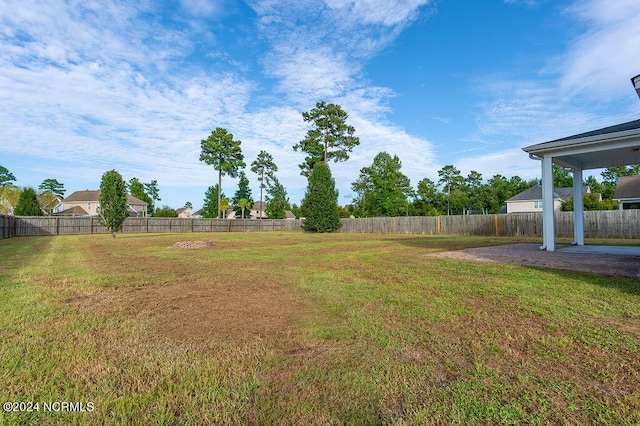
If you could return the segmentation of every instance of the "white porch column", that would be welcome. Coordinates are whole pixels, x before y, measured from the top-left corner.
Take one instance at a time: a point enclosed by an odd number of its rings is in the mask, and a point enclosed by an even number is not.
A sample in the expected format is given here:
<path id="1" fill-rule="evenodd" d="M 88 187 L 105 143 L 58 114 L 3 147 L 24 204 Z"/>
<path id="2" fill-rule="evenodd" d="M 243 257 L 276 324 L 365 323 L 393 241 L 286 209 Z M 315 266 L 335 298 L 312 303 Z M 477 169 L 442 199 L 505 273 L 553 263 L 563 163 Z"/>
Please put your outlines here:
<path id="1" fill-rule="evenodd" d="M 584 212 L 582 174 L 582 169 L 574 168 L 576 169 L 572 169 L 573 177 L 573 188 L 574 210 L 574 245 L 584 245 Z"/>
<path id="2" fill-rule="evenodd" d="M 542 158 L 542 191 L 543 213 L 543 247 L 548 251 L 554 251 L 555 241 L 553 193 L 553 164 L 551 156 L 546 156 Z"/>

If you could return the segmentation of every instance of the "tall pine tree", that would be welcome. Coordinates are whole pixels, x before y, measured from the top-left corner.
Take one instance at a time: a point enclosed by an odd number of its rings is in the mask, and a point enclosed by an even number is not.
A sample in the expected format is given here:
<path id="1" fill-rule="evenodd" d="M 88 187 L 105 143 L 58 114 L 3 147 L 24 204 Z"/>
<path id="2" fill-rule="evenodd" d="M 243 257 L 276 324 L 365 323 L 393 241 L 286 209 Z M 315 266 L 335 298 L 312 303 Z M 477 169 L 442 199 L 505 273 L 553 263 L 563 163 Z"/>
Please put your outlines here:
<path id="1" fill-rule="evenodd" d="M 245 167 L 244 158 L 241 149 L 241 141 L 233 140 L 233 135 L 223 128 L 216 128 L 207 139 L 201 141 L 201 151 L 200 160 L 214 167 L 218 172 L 218 178 L 217 217 L 221 218 L 222 184 L 222 176 L 226 174 L 233 178 L 237 177 L 239 169 Z"/>

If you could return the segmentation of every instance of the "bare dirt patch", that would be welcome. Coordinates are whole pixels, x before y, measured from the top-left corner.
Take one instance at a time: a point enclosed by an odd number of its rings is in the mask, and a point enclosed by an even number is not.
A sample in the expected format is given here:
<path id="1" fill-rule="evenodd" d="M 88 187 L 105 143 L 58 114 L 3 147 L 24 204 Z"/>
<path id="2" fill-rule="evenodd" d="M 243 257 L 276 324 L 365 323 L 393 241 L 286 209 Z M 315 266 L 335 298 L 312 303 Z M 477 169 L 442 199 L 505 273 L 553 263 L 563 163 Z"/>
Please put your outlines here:
<path id="1" fill-rule="evenodd" d="M 290 333 L 296 321 L 308 314 L 310 302 L 281 283 L 267 271 L 263 271 L 246 264 L 246 260 L 223 260 L 194 253 L 185 253 L 167 259 L 151 252 L 159 243 L 140 240 L 92 244 L 85 249 L 95 267 L 108 273 L 115 285 L 90 295 L 66 300 L 71 304 L 108 316 L 121 315 L 142 320 L 156 337 L 204 349 L 224 341 L 240 343 L 249 339 L 258 339 L 273 335 Z M 179 241 L 168 248 L 191 249 L 211 247 L 211 240 Z"/>
<path id="2" fill-rule="evenodd" d="M 430 253 L 425 255 L 439 258 L 469 260 L 473 261 L 507 263 L 529 266 L 611 275 L 635 277 L 640 277 L 640 258 L 633 256 L 598 254 L 570 253 L 540 251 L 537 244 L 519 243 L 515 244 Z"/>
<path id="3" fill-rule="evenodd" d="M 183 241 L 177 242 L 172 246 L 168 248 L 187 249 L 197 249 L 214 246 L 212 240 L 193 240 L 191 241 Z"/>

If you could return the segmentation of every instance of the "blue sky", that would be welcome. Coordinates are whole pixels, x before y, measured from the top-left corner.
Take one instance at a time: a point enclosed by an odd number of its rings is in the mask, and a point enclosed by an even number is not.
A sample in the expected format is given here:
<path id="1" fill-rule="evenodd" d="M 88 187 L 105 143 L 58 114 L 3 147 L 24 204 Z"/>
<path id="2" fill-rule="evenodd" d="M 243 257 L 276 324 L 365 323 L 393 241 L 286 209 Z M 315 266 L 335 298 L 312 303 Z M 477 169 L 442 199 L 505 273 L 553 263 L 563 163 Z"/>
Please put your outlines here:
<path id="1" fill-rule="evenodd" d="M 629 80 L 640 71 L 640 3 L 636 0 L 591 0 L 569 1 L 533 0 L 286 0 L 64 1 L 0 0 L 0 163 L 16 175 L 18 185 L 36 187 L 47 177 L 64 182 L 68 194 L 76 190 L 97 189 L 104 171 L 116 168 L 126 180 L 136 177 L 145 182 L 158 180 L 162 204 L 177 208 L 190 201 L 199 209 L 207 187 L 218 182 L 215 170 L 198 161 L 201 141 L 217 127 L 224 127 L 241 141 L 247 165 L 263 150 L 272 154 L 279 169 L 277 176 L 287 189 L 292 203 L 301 201 L 307 183 L 297 168 L 305 156 L 291 149 L 307 132 L 301 114 L 320 100 L 341 104 L 361 141 L 348 162 L 331 165 L 343 205 L 352 201 L 351 184 L 380 150 L 398 155 L 413 186 L 426 177 L 437 181 L 437 170 L 450 163 L 466 174 L 473 169 L 483 174 L 485 180 L 498 173 L 528 179 L 540 176 L 539 163 L 528 158 L 521 147 L 639 118 L 640 102 Z M 225 176 L 222 188 L 228 197 L 235 192 L 237 181 Z M 247 169 L 255 200 L 259 191 L 256 176 Z"/>

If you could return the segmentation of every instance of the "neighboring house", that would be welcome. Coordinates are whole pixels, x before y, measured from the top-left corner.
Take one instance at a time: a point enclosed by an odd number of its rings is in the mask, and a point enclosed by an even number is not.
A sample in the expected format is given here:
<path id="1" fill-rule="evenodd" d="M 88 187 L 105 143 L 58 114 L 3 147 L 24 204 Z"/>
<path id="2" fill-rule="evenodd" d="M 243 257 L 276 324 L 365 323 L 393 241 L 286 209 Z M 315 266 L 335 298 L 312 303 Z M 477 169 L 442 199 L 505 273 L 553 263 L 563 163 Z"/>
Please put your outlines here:
<path id="1" fill-rule="evenodd" d="M 528 189 L 507 200 L 506 213 L 517 213 L 540 212 L 542 211 L 542 188 L 540 185 L 536 185 Z M 553 195 L 554 211 L 560 211 L 561 203 L 569 198 L 573 196 L 573 188 L 555 188 Z M 587 186 L 583 186 L 583 194 L 590 193 L 590 188 Z"/>
<path id="2" fill-rule="evenodd" d="M 48 215 L 57 214 L 62 211 L 62 198 L 58 196 L 49 193 L 45 193 L 38 196 L 38 201 L 43 212 Z"/>
<path id="3" fill-rule="evenodd" d="M 260 218 L 260 214 L 262 214 L 262 219 L 267 219 L 266 211 L 267 207 L 267 204 L 263 202 L 262 203 L 258 201 L 254 203 L 252 207 L 249 211 L 250 219 L 256 219 Z M 231 207 L 223 212 L 223 218 L 228 219 L 240 219 L 239 213 L 236 217 L 236 212 Z M 289 210 L 285 210 L 286 219 L 296 219 L 295 215 Z M 192 217 L 196 218 L 201 217 L 202 210 L 198 210 L 200 211 L 194 212 Z M 180 212 L 181 209 L 178 209 L 177 212 Z M 248 213 L 245 211 L 245 215 Z"/>
<path id="4" fill-rule="evenodd" d="M 57 215 L 72 216 L 98 216 L 99 199 L 101 192 L 100 190 L 87 190 L 85 191 L 77 191 L 61 201 L 60 211 Z M 147 214 L 147 203 L 137 198 L 127 194 L 127 203 L 130 217 L 145 217 Z"/>
<path id="5" fill-rule="evenodd" d="M 619 201 L 619 210 L 634 209 L 640 209 L 640 176 L 624 176 L 618 178 L 616 189 L 613 198 L 614 201 Z"/>
<path id="6" fill-rule="evenodd" d="M 185 207 L 177 209 L 176 210 L 177 215 L 178 213 L 178 218 L 193 218 L 194 216 L 194 212 L 191 208 Z"/>
<path id="7" fill-rule="evenodd" d="M 250 215 L 251 219 L 267 219 L 266 215 L 265 210 L 266 212 L 267 207 L 266 203 L 260 201 L 256 201 L 258 202 L 255 202 L 250 210 Z"/>

